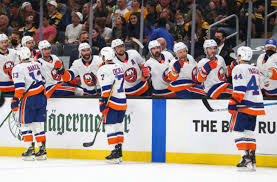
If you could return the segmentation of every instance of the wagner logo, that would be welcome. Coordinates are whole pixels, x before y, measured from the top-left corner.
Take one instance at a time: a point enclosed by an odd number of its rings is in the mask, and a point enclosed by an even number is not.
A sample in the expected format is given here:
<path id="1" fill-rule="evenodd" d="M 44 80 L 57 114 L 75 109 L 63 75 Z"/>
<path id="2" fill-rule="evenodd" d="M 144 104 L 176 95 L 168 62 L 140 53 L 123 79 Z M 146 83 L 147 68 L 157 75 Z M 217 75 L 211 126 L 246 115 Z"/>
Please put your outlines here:
<path id="1" fill-rule="evenodd" d="M 168 69 L 170 68 L 166 68 L 165 71 L 164 71 L 162 76 L 164 81 L 168 83 L 170 83 L 171 82 L 168 77 Z"/>
<path id="2" fill-rule="evenodd" d="M 130 68 L 126 70 L 124 74 L 124 77 L 126 81 L 132 83 L 136 81 L 137 79 L 137 72 L 135 68 Z"/>
<path id="3" fill-rule="evenodd" d="M 87 73 L 83 75 L 83 79 L 86 85 L 91 86 L 95 86 L 97 83 L 97 77 L 92 73 Z"/>
<path id="4" fill-rule="evenodd" d="M 51 74 L 53 79 L 57 81 L 60 81 L 61 79 L 61 75 L 59 75 L 55 69 L 52 69 Z"/>
<path id="5" fill-rule="evenodd" d="M 227 80 L 224 69 L 222 68 L 224 67 L 220 67 L 219 71 L 218 72 L 218 77 L 220 81 L 226 81 Z"/>
<path id="6" fill-rule="evenodd" d="M 14 62 L 10 61 L 8 61 L 4 64 L 3 69 L 6 74 L 7 74 L 9 70 L 11 70 L 14 66 Z"/>

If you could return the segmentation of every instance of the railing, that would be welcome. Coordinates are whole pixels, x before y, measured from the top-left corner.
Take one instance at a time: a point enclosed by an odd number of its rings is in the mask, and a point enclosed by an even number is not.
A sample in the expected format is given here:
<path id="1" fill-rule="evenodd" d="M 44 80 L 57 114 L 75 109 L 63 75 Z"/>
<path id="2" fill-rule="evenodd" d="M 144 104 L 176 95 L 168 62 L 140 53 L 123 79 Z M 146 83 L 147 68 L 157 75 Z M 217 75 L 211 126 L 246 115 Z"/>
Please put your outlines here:
<path id="1" fill-rule="evenodd" d="M 268 30 L 268 18 L 273 15 L 277 13 L 277 10 L 274 11 L 268 14 L 268 0 L 265 0 L 265 16 L 264 20 L 265 18 L 264 22 L 265 38 L 267 38 Z"/>
<path id="2" fill-rule="evenodd" d="M 229 16 L 214 23 L 209 26 L 208 31 L 208 37 L 210 40 L 211 36 L 211 28 L 217 25 L 230 19 L 235 18 L 236 20 L 236 32 L 226 37 L 226 39 L 228 39 L 234 36 L 236 36 L 236 43 L 238 46 L 239 42 L 239 20 L 237 15 L 233 14 Z"/>

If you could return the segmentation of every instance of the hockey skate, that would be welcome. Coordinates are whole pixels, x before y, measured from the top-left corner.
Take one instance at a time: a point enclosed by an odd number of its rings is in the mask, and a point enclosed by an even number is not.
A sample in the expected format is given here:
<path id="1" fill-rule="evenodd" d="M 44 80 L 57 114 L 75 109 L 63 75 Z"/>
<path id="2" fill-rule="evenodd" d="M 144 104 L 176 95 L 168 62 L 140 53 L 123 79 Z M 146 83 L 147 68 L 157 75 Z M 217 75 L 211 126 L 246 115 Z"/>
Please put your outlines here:
<path id="1" fill-rule="evenodd" d="M 238 171 L 255 171 L 253 168 L 252 161 L 250 156 L 249 153 L 245 155 L 244 155 L 241 160 L 240 163 L 238 163 L 236 167 L 237 167 Z"/>
<path id="2" fill-rule="evenodd" d="M 115 148 L 115 149 L 111 151 L 111 154 L 106 157 L 106 161 L 109 163 L 119 164 L 120 162 L 120 155 L 118 149 Z"/>
<path id="3" fill-rule="evenodd" d="M 115 147 L 118 152 L 119 157 L 119 161 L 122 162 L 122 144 L 120 143 L 115 146 Z"/>
<path id="4" fill-rule="evenodd" d="M 47 154 L 46 149 L 45 142 L 42 142 L 42 144 L 39 148 L 39 151 L 36 153 L 35 154 L 36 160 L 46 160 L 47 159 L 46 154 Z"/>
<path id="5" fill-rule="evenodd" d="M 254 168 L 251 170 L 256 171 L 256 160 L 255 151 L 251 150 L 250 152 L 250 156 L 252 164 L 252 168 Z"/>
<path id="6" fill-rule="evenodd" d="M 22 159 L 25 161 L 34 161 L 35 159 L 35 144 L 33 141 L 32 144 L 26 151 L 22 153 Z"/>

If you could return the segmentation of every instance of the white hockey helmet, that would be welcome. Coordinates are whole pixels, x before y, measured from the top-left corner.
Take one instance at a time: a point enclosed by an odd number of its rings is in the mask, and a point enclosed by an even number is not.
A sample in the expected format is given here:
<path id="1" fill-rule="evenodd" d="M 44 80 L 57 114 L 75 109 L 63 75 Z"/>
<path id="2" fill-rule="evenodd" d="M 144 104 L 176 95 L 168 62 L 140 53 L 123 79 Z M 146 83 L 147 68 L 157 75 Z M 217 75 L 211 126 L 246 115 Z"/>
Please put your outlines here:
<path id="1" fill-rule="evenodd" d="M 176 54 L 179 50 L 186 49 L 187 52 L 188 50 L 188 49 L 186 45 L 182 42 L 179 42 L 174 44 L 174 49 L 173 49 L 175 53 Z"/>
<path id="2" fill-rule="evenodd" d="M 8 40 L 8 36 L 5 34 L 0 34 L 0 41 Z"/>
<path id="3" fill-rule="evenodd" d="M 148 47 L 149 51 L 153 48 L 157 47 L 161 47 L 160 43 L 156 40 L 152 40 L 151 42 L 150 40 Z"/>
<path id="4" fill-rule="evenodd" d="M 33 37 L 29 36 L 25 36 L 23 37 L 21 43 L 22 41 L 22 45 L 26 47 L 26 43 L 30 41 L 33 41 L 34 43 L 34 41 Z"/>
<path id="5" fill-rule="evenodd" d="M 237 57 L 240 56 L 241 56 L 241 60 L 244 61 L 250 61 L 252 58 L 253 52 L 251 48 L 246 46 L 242 46 L 238 48 L 237 51 Z"/>
<path id="6" fill-rule="evenodd" d="M 31 54 L 30 50 L 28 49 L 30 48 L 25 47 L 21 47 L 18 51 L 17 49 L 17 53 L 20 59 L 22 60 L 26 60 L 30 58 Z"/>
<path id="7" fill-rule="evenodd" d="M 103 61 L 112 60 L 114 59 L 115 55 L 114 50 L 110 47 L 105 47 L 101 49 L 100 53 L 100 57 L 101 57 Z"/>
<path id="8" fill-rule="evenodd" d="M 79 53 L 81 53 L 82 50 L 85 49 L 89 48 L 91 51 L 91 48 L 89 44 L 87 43 L 81 43 L 78 48 Z"/>
<path id="9" fill-rule="evenodd" d="M 203 46 L 205 54 L 207 54 L 206 48 L 207 49 L 209 47 L 217 47 L 217 44 L 215 40 L 211 39 L 207 39 L 206 41 L 205 39 Z"/>
<path id="10" fill-rule="evenodd" d="M 41 51 L 46 48 L 50 48 L 49 47 L 51 48 L 51 44 L 46 40 L 42 40 L 44 41 L 40 41 L 38 45 L 39 50 Z"/>
<path id="11" fill-rule="evenodd" d="M 114 50 L 117 46 L 124 45 L 124 42 L 120 39 L 116 39 L 111 42 L 111 46 Z"/>

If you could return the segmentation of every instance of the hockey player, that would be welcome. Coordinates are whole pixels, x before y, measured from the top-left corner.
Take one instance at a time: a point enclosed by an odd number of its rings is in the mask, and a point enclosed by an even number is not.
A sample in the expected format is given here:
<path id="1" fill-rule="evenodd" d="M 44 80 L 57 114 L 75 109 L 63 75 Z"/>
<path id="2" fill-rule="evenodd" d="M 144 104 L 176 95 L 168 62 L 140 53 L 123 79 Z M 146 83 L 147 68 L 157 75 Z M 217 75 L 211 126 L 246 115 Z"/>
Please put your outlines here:
<path id="1" fill-rule="evenodd" d="M 239 105 L 247 106 L 263 104 L 263 98 L 260 87 L 260 72 L 257 67 L 248 64 L 252 57 L 252 51 L 250 47 L 242 46 L 237 49 L 237 55 L 239 63 L 232 71 L 233 93 L 228 106 L 229 113 L 233 114 L 232 115 L 230 127 L 230 130 L 234 135 L 237 148 L 241 154 L 242 158 L 240 162 L 236 166 L 241 170 L 248 169 L 255 170 L 256 164 L 255 156 L 256 146 L 256 141 L 254 136 L 254 132 L 256 125 L 257 115 L 264 115 L 265 113 L 263 106 L 243 108 L 239 108 L 238 104 Z"/>
<path id="2" fill-rule="evenodd" d="M 151 56 L 146 62 L 144 65 L 141 76 L 143 81 L 145 81 L 151 78 L 153 87 L 153 91 L 152 95 L 155 96 L 176 96 L 176 94 L 168 89 L 168 88 L 170 81 L 168 77 L 169 71 L 169 63 L 175 61 L 175 58 L 174 60 L 170 59 L 170 55 L 163 53 L 161 53 L 161 48 L 160 43 L 156 40 L 152 40 L 154 41 L 150 41 L 148 46 Z"/>
<path id="3" fill-rule="evenodd" d="M 276 50 L 277 44 L 275 39 L 271 38 L 266 40 L 264 49 L 266 53 L 261 54 L 258 58 L 257 61 L 257 66 L 260 71 L 263 75 L 263 81 L 261 85 L 262 88 L 266 96 L 272 97 L 277 96 L 277 57 Z"/>
<path id="4" fill-rule="evenodd" d="M 124 77 L 125 81 L 124 85 L 126 94 L 128 96 L 142 96 L 149 95 L 148 90 L 148 85 L 147 81 L 142 81 L 140 76 L 141 74 L 141 69 L 142 69 L 145 62 L 144 58 L 142 58 L 140 54 L 135 50 L 129 50 L 125 51 L 125 49 L 124 42 L 120 39 L 116 39 L 112 41 L 111 46 L 114 49 L 116 56 L 114 60 L 115 63 L 121 65 L 124 71 Z"/>
<path id="5" fill-rule="evenodd" d="M 4 34 L 0 34 L 0 92 L 13 92 L 14 90 L 14 85 L 11 79 L 11 73 L 14 66 L 19 63 L 19 60 L 15 50 L 11 49 L 8 49 L 8 37 Z"/>
<path id="6" fill-rule="evenodd" d="M 51 53 L 51 47 L 50 43 L 46 40 L 42 40 L 44 41 L 40 41 L 38 46 L 40 51 L 42 55 L 43 56 L 37 60 L 41 64 L 42 74 L 45 79 L 46 96 L 49 98 L 52 96 L 57 96 L 74 95 L 75 93 L 75 86 L 74 86 L 70 84 L 64 83 L 60 75 L 64 73 L 63 72 L 59 72 L 58 69 L 60 65 L 61 62 L 59 58 Z M 55 66 L 59 66 L 56 69 Z"/>
<path id="7" fill-rule="evenodd" d="M 78 49 L 80 53 L 81 57 L 81 58 L 74 61 L 70 69 L 68 70 L 64 70 L 64 68 L 61 62 L 56 63 L 56 68 L 59 72 L 63 72 L 62 77 L 65 82 L 72 81 L 75 77 L 80 76 L 81 85 L 79 86 L 82 88 L 79 92 L 83 95 L 97 95 L 97 93 L 101 91 L 97 89 L 97 79 L 96 75 L 99 67 L 102 63 L 102 62 L 99 56 L 92 55 L 91 52 L 91 48 L 89 44 L 87 43 L 81 43 Z M 81 88 L 77 88 L 75 89 L 79 89 Z"/>
<path id="8" fill-rule="evenodd" d="M 202 86 L 196 83 L 197 69 L 197 64 L 193 57 L 187 53 L 188 49 L 186 45 L 182 42 L 179 42 L 174 45 L 174 51 L 176 55 L 177 60 L 173 62 L 170 63 L 169 79 L 171 80 L 170 85 L 169 83 L 168 89 L 174 92 L 176 92 L 176 96 L 182 98 L 195 98 L 208 95 L 204 91 Z"/>
<path id="9" fill-rule="evenodd" d="M 198 64 L 198 68 L 197 81 L 203 83 L 204 89 L 204 90 L 212 99 L 216 99 L 220 97 L 230 97 L 232 93 L 232 86 L 231 84 L 227 82 L 227 80 L 226 76 L 231 76 L 231 71 L 237 63 L 234 60 L 231 65 L 227 67 L 224 60 L 221 56 L 217 55 L 217 44 L 213 39 L 209 39 L 204 42 L 203 46 L 206 56 L 206 58 L 201 59 Z"/>
<path id="10" fill-rule="evenodd" d="M 123 118 L 124 118 L 127 106 L 125 91 L 124 84 L 124 72 L 123 68 L 119 65 L 113 62 L 115 55 L 113 49 L 110 47 L 104 47 L 100 52 L 104 65 L 99 68 L 97 75 L 101 89 L 100 110 L 103 115 L 103 123 L 105 123 L 106 128 L 107 132 L 108 144 L 113 147 L 111 154 L 106 157 L 106 160 L 118 163 L 122 160 L 122 145 L 124 140 L 123 133 Z M 109 102 L 108 97 L 111 91 L 111 96 Z M 108 102 L 108 108 L 105 107 Z"/>
<path id="11" fill-rule="evenodd" d="M 23 47 L 25 47 L 29 48 L 31 53 L 31 57 L 30 60 L 33 61 L 37 61 L 39 57 L 40 59 L 41 57 L 41 55 L 39 51 L 34 49 L 35 43 L 34 39 L 32 38 L 34 37 L 29 36 L 25 36 L 23 37 L 21 42 Z"/>
<path id="12" fill-rule="evenodd" d="M 12 71 L 12 77 L 15 87 L 15 93 L 11 105 L 12 110 L 15 112 L 19 111 L 19 121 L 21 124 L 21 131 L 23 139 L 27 146 L 27 150 L 22 154 L 23 160 L 32 160 L 36 157 L 38 159 L 46 159 L 46 144 L 45 146 L 46 139 L 44 129 L 44 122 L 46 122 L 46 110 L 47 100 L 45 94 L 45 90 L 43 80 L 41 73 L 41 68 L 40 64 L 36 62 L 30 61 L 31 54 L 29 49 L 23 46 L 18 52 L 21 63 L 15 66 Z M 36 141 L 39 146 L 39 151 L 35 154 L 35 144 L 33 141 L 33 136 L 35 137 Z M 26 95 L 22 98 L 25 91 L 31 86 L 33 82 L 35 82 Z M 22 101 L 19 107 L 19 100 L 22 99 Z"/>

